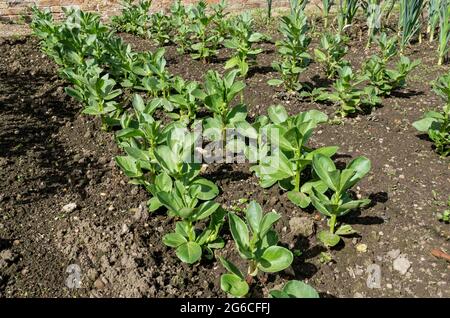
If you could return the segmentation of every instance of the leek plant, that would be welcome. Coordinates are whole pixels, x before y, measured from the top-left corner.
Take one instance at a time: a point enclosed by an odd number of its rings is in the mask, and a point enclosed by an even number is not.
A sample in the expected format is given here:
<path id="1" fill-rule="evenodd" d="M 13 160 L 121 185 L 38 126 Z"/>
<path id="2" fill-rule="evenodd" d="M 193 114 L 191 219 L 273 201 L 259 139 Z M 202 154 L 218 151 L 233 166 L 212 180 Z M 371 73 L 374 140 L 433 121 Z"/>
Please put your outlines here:
<path id="1" fill-rule="evenodd" d="M 434 39 L 435 31 L 438 25 L 439 21 L 440 4 L 442 0 L 429 0 L 428 3 L 428 21 L 427 32 L 429 35 L 429 40 L 431 43 Z"/>
<path id="2" fill-rule="evenodd" d="M 424 6 L 424 0 L 400 0 L 399 30 L 400 48 L 402 53 L 407 45 L 411 42 L 412 38 L 419 32 L 421 25 L 420 17 L 422 10 Z"/>
<path id="3" fill-rule="evenodd" d="M 322 13 L 324 21 L 324 27 L 326 28 L 328 27 L 329 17 L 330 10 L 334 3 L 334 0 L 322 0 Z"/>
<path id="4" fill-rule="evenodd" d="M 441 0 L 439 12 L 440 27 L 439 40 L 439 49 L 438 47 L 439 57 L 438 64 L 441 65 L 443 64 L 445 59 L 448 54 L 449 50 L 450 28 L 450 6 L 448 0 Z"/>
<path id="5" fill-rule="evenodd" d="M 380 0 L 369 0 L 367 6 L 366 11 L 367 19 L 368 33 L 368 37 L 367 48 L 369 47 L 376 33 L 380 30 L 381 26 L 381 20 L 382 12 L 380 4 Z"/>
<path id="6" fill-rule="evenodd" d="M 359 6 L 358 0 L 340 0 L 339 7 L 339 15 L 338 20 L 339 32 L 342 32 L 346 27 L 351 25 L 356 14 Z"/>

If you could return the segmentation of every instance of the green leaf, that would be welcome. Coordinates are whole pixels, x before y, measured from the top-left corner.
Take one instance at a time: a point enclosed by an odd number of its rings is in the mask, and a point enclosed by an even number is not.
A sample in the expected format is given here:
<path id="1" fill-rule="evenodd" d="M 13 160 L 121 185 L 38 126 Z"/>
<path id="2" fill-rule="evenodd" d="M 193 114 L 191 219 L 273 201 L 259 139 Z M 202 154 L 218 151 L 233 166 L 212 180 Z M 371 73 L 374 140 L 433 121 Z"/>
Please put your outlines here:
<path id="1" fill-rule="evenodd" d="M 242 297 L 249 293 L 249 287 L 245 280 L 242 279 L 236 275 L 232 274 L 223 274 L 220 279 L 221 289 L 225 292 L 235 297 Z"/>
<path id="2" fill-rule="evenodd" d="M 171 191 L 173 187 L 173 183 L 172 180 L 168 174 L 164 173 L 161 173 L 155 177 L 155 184 L 159 190 L 166 192 L 170 192 Z"/>
<path id="3" fill-rule="evenodd" d="M 335 234 L 341 236 L 349 235 L 357 233 L 350 225 L 342 225 L 336 230 Z"/>
<path id="4" fill-rule="evenodd" d="M 141 170 L 136 163 L 136 160 L 128 156 L 119 156 L 115 157 L 115 160 L 118 165 L 123 171 L 127 177 L 132 178 L 137 178 L 142 176 L 143 174 Z"/>
<path id="5" fill-rule="evenodd" d="M 79 91 L 74 89 L 70 87 L 65 87 L 65 92 L 70 96 L 76 99 L 77 101 L 82 102 L 84 101 L 84 99 L 82 95 Z"/>
<path id="6" fill-rule="evenodd" d="M 310 198 L 304 193 L 296 191 L 291 191 L 287 193 L 287 195 L 288 199 L 296 205 L 304 209 L 305 208 L 309 206 L 311 202 Z"/>
<path id="7" fill-rule="evenodd" d="M 158 198 L 157 197 L 153 197 L 149 199 L 147 205 L 148 203 L 148 208 L 149 212 L 153 212 L 159 209 L 162 205 Z"/>
<path id="8" fill-rule="evenodd" d="M 314 53 L 318 61 L 322 62 L 327 60 L 327 58 L 325 54 L 319 50 L 315 48 Z"/>
<path id="9" fill-rule="evenodd" d="M 310 198 L 313 205 L 319 212 L 327 216 L 331 217 L 333 211 L 329 211 L 327 207 L 329 202 L 326 202 L 329 200 L 322 200 L 326 198 L 323 198 L 323 197 L 319 199 L 318 197 L 321 193 L 318 191 L 313 187 L 311 190 L 310 194 Z"/>
<path id="10" fill-rule="evenodd" d="M 272 225 L 278 221 L 281 217 L 279 214 L 274 211 L 273 211 L 264 215 L 260 224 L 259 237 L 262 238 L 266 235 L 267 232 L 271 229 Z"/>
<path id="11" fill-rule="evenodd" d="M 133 103 L 132 101 L 133 106 L 137 111 L 141 113 L 145 111 L 145 104 L 142 98 L 139 94 L 135 94 L 133 98 Z"/>
<path id="12" fill-rule="evenodd" d="M 355 173 L 343 186 L 341 183 L 341 191 L 345 190 L 350 188 L 358 182 L 370 171 L 371 167 L 371 161 L 367 158 L 362 156 L 355 159 L 348 164 L 347 169 L 347 170 L 351 170 L 356 172 Z"/>
<path id="13" fill-rule="evenodd" d="M 176 252 L 176 254 L 180 260 L 186 263 L 191 264 L 192 264 L 200 260 L 201 258 L 202 253 L 202 249 L 200 245 L 195 242 L 187 242 L 177 247 Z"/>
<path id="14" fill-rule="evenodd" d="M 198 199 L 206 201 L 211 200 L 216 197 L 219 193 L 219 190 L 217 186 L 212 182 L 211 181 L 204 178 L 196 178 L 192 183 L 192 185 L 199 185 L 201 188 L 200 192 L 197 195 Z"/>
<path id="15" fill-rule="evenodd" d="M 234 124 L 237 129 L 239 134 L 245 137 L 251 138 L 252 139 L 256 139 L 258 138 L 258 134 L 255 128 L 246 121 L 239 121 Z"/>
<path id="16" fill-rule="evenodd" d="M 271 86 L 279 86 L 284 83 L 284 81 L 280 79 L 272 79 L 268 81 L 267 84 Z"/>
<path id="17" fill-rule="evenodd" d="M 309 285 L 301 281 L 295 280 L 288 282 L 283 289 L 283 292 L 294 298 L 319 298 L 319 295 L 315 289 Z"/>
<path id="18" fill-rule="evenodd" d="M 340 236 L 329 232 L 329 231 L 324 230 L 324 231 L 319 232 L 317 236 L 319 240 L 327 246 L 330 247 L 336 246 L 340 241 L 341 240 Z"/>
<path id="19" fill-rule="evenodd" d="M 169 233 L 163 236 L 163 243 L 168 246 L 176 248 L 177 247 L 187 242 L 187 241 L 185 237 L 178 233 Z"/>
<path id="20" fill-rule="evenodd" d="M 245 279 L 244 275 L 242 273 L 237 267 L 236 265 L 224 258 L 220 256 L 218 257 L 223 266 L 231 273 L 237 276 L 243 280 Z"/>
<path id="21" fill-rule="evenodd" d="M 259 233 L 261 221 L 262 221 L 262 214 L 263 214 L 261 206 L 255 201 L 251 201 L 248 205 L 247 209 L 246 210 L 246 218 L 254 234 Z"/>
<path id="22" fill-rule="evenodd" d="M 227 61 L 224 67 L 226 69 L 228 69 L 236 67 L 238 64 L 239 66 L 240 61 L 239 57 L 235 56 L 236 57 L 233 57 Z"/>
<path id="23" fill-rule="evenodd" d="M 413 123 L 412 125 L 419 131 L 423 132 L 427 132 L 429 130 L 433 123 L 437 121 L 435 118 L 426 117 Z"/>
<path id="24" fill-rule="evenodd" d="M 176 174 L 178 171 L 178 161 L 176 156 L 169 146 L 163 145 L 157 148 L 154 152 L 156 158 L 159 164 L 170 174 Z"/>
<path id="25" fill-rule="evenodd" d="M 320 154 L 316 154 L 313 159 L 313 168 L 316 173 L 321 180 L 326 183 L 329 188 L 335 191 L 337 191 L 339 184 L 339 180 L 336 174 L 332 174 L 337 170 L 332 160 L 326 156 Z"/>
<path id="26" fill-rule="evenodd" d="M 201 204 L 190 217 L 191 219 L 196 221 L 201 220 L 206 218 L 215 212 L 220 206 L 218 203 L 212 201 L 208 201 Z"/>
<path id="27" fill-rule="evenodd" d="M 269 293 L 269 295 L 273 298 L 292 298 L 291 296 L 283 291 L 279 290 L 271 290 Z"/>
<path id="28" fill-rule="evenodd" d="M 263 253 L 261 257 L 258 261 L 258 266 L 262 271 L 271 273 L 278 272 L 285 269 L 290 266 L 293 260 L 293 254 L 287 249 L 283 247 L 277 246 L 269 246 Z"/>
<path id="29" fill-rule="evenodd" d="M 276 124 L 280 124 L 286 121 L 289 117 L 289 116 L 285 108 L 281 105 L 276 105 L 278 106 L 270 106 L 268 110 L 268 115 L 271 121 Z"/>
<path id="30" fill-rule="evenodd" d="M 365 206 L 371 203 L 371 200 L 369 199 L 364 199 L 362 200 L 355 200 L 347 202 L 341 205 L 340 205 L 338 210 L 339 212 L 339 216 L 341 216 L 345 214 L 349 211 L 351 210 L 360 208 Z"/>
<path id="31" fill-rule="evenodd" d="M 228 213 L 230 229 L 233 238 L 237 246 L 240 253 L 246 256 L 250 256 L 249 247 L 249 232 L 247 226 L 243 220 L 233 213 Z"/>

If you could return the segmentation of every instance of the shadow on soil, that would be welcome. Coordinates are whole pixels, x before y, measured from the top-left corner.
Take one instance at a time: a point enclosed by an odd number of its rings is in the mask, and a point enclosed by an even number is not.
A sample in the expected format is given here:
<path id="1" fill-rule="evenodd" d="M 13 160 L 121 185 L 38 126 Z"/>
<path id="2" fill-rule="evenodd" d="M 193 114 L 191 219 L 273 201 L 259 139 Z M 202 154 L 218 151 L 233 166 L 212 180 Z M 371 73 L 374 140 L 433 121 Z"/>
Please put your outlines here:
<path id="1" fill-rule="evenodd" d="M 19 189 L 21 196 L 17 203 L 24 204 L 32 202 L 36 199 L 47 197 L 60 191 L 62 187 L 73 186 L 78 187 L 82 194 L 86 182 L 85 175 L 82 171 L 86 170 L 88 162 L 73 162 L 73 158 L 69 151 L 61 143 L 56 136 L 60 128 L 68 122 L 73 122 L 79 110 L 64 93 L 61 82 L 55 82 L 51 74 L 32 77 L 27 74 L 10 74 L 0 73 L 0 115 L 1 121 L 0 128 L 0 157 L 4 158 L 9 162 L 20 160 L 24 162 L 22 171 L 8 171 L 8 174 L 17 176 L 15 181 L 19 181 Z M 102 169 L 91 165 L 89 169 Z M 27 170 L 33 165 L 33 173 Z"/>

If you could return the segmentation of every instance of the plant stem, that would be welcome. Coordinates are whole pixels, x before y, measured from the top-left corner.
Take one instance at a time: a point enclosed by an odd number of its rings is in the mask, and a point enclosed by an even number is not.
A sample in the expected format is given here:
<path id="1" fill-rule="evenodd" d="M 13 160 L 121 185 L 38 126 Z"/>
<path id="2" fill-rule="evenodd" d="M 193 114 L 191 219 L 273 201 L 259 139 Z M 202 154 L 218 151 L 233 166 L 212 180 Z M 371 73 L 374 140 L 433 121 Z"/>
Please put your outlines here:
<path id="1" fill-rule="evenodd" d="M 248 270 L 248 274 L 253 277 L 257 275 L 258 272 L 257 263 L 255 260 L 251 260 L 250 263 Z"/>
<path id="2" fill-rule="evenodd" d="M 298 160 L 296 164 L 296 168 L 295 185 L 295 191 L 298 192 L 300 191 L 300 176 L 301 178 L 300 165 Z"/>
<path id="3" fill-rule="evenodd" d="M 331 217 L 330 224 L 330 233 L 334 234 L 335 230 L 335 228 L 337 217 L 334 213 Z"/>
<path id="4" fill-rule="evenodd" d="M 195 240 L 194 237 L 193 226 L 191 221 L 189 221 L 187 222 L 188 228 L 188 235 L 189 241 L 193 241 Z"/>

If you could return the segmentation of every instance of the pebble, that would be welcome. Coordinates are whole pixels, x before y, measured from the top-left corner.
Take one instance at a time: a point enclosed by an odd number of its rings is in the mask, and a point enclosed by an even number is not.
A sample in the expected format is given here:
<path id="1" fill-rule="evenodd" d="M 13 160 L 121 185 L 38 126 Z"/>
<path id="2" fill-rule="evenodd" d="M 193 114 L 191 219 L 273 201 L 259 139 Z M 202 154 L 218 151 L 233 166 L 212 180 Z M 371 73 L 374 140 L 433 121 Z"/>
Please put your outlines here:
<path id="1" fill-rule="evenodd" d="M 11 250 L 4 250 L 0 252 L 0 260 L 7 261 L 12 261 L 14 258 L 13 254 Z"/>
<path id="2" fill-rule="evenodd" d="M 362 243 L 356 245 L 356 250 L 361 253 L 366 253 L 367 251 L 367 245 Z"/>
<path id="3" fill-rule="evenodd" d="M 381 288 L 381 267 L 377 264 L 370 264 L 367 268 L 366 273 L 367 271 L 368 275 L 366 283 L 368 288 L 373 289 L 377 289 Z"/>
<path id="4" fill-rule="evenodd" d="M 304 237 L 308 237 L 314 234 L 314 221 L 308 217 L 294 217 L 289 220 L 289 225 L 291 232 L 295 235 L 300 235 Z"/>
<path id="5" fill-rule="evenodd" d="M 411 264 L 410 262 L 405 255 L 401 255 L 395 259 L 393 263 L 393 267 L 396 271 L 400 272 L 400 274 L 404 275 L 407 273 L 411 266 Z"/>
<path id="6" fill-rule="evenodd" d="M 97 289 L 102 289 L 106 286 L 105 285 L 101 279 L 99 277 L 94 283 L 94 287 Z"/>
<path id="7" fill-rule="evenodd" d="M 71 203 L 64 205 L 62 208 L 62 212 L 69 213 L 73 212 L 77 207 L 77 204 L 75 203 Z"/>
<path id="8" fill-rule="evenodd" d="M 400 250 L 398 249 L 394 249 L 396 250 L 392 250 L 387 253 L 388 257 L 390 257 L 392 259 L 396 259 L 400 254 Z"/>

